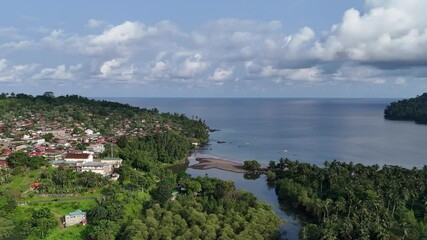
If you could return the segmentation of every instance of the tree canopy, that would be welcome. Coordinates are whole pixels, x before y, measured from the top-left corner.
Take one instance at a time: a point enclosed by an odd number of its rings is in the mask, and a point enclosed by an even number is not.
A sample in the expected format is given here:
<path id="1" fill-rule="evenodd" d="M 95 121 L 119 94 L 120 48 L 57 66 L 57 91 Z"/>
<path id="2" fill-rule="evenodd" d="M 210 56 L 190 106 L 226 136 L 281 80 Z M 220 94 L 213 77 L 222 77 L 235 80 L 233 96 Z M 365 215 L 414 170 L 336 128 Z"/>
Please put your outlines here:
<path id="1" fill-rule="evenodd" d="M 276 192 L 280 201 L 302 212 L 309 219 L 309 223 L 300 232 L 301 239 L 420 239 L 427 238 L 427 208 L 426 204 L 427 196 L 427 165 L 422 169 L 407 169 L 396 166 L 385 166 L 381 168 L 377 165 L 367 166 L 360 164 L 347 163 L 335 161 L 331 162 L 325 162 L 324 168 L 287 159 L 282 159 L 277 163 L 269 164 L 270 171 L 275 173 L 274 177 L 276 182 Z"/>
<path id="2" fill-rule="evenodd" d="M 425 93 L 420 96 L 414 98 L 406 99 L 391 103 L 392 104 L 388 105 L 384 111 L 384 118 L 391 120 L 399 120 L 414 121 L 421 124 L 427 124 L 427 93 Z"/>

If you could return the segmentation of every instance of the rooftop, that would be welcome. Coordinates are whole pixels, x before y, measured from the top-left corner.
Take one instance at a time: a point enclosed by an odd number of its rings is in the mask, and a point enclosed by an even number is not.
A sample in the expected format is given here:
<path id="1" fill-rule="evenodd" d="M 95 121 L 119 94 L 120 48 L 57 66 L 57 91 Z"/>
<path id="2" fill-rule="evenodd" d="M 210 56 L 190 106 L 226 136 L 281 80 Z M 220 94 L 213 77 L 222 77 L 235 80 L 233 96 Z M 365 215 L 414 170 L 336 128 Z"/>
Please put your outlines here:
<path id="1" fill-rule="evenodd" d="M 84 215 L 86 216 L 86 212 L 84 212 L 79 209 L 73 212 L 71 212 L 67 215 L 69 216 L 73 216 Z"/>
<path id="2" fill-rule="evenodd" d="M 107 157 L 103 158 L 102 160 L 106 161 L 110 161 L 123 160 L 121 158 Z"/>

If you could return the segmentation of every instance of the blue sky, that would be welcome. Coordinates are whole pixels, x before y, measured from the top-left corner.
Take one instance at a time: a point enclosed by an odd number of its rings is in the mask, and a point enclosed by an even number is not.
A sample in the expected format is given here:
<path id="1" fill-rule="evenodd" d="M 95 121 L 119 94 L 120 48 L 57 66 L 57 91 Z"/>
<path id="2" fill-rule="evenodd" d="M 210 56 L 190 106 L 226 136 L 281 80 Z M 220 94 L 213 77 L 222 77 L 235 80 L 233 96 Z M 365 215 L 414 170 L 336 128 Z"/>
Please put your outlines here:
<path id="1" fill-rule="evenodd" d="M 333 0 L 209 1 L 104 1 L 28 1 L 16 0 L 4 3 L 0 11 L 0 91 L 40 94 L 46 91 L 53 91 L 57 94 L 79 94 L 87 96 L 196 97 L 406 97 L 418 95 L 427 90 L 427 2 L 420 0 L 355 0 L 351 1 Z"/>

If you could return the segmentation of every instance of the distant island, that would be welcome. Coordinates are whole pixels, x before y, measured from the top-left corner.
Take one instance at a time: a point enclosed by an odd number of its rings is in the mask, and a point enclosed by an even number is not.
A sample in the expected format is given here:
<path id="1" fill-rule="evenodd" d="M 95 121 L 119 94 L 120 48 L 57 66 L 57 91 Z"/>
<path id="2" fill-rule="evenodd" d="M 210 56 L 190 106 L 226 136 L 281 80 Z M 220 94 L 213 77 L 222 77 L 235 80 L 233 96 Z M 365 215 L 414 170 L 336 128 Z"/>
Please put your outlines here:
<path id="1" fill-rule="evenodd" d="M 192 150 L 208 141 L 209 127 L 198 117 L 191 119 L 182 114 L 161 113 L 156 109 L 145 109 L 114 102 L 95 100 L 75 95 L 55 96 L 52 91 L 39 96 L 10 93 L 0 93 L 0 239 L 73 239 L 136 239 L 278 239 L 280 235 L 279 228 L 280 220 L 269 205 L 258 201 L 253 194 L 237 190 L 233 182 L 207 177 L 193 178 L 184 172 L 172 172 L 168 167 L 186 160 Z"/>
<path id="2" fill-rule="evenodd" d="M 427 93 L 425 93 L 420 96 L 414 98 L 406 99 L 391 103 L 392 104 L 388 105 L 384 111 L 384 117 L 389 120 L 395 120 L 414 121 L 419 124 L 427 124 Z"/>

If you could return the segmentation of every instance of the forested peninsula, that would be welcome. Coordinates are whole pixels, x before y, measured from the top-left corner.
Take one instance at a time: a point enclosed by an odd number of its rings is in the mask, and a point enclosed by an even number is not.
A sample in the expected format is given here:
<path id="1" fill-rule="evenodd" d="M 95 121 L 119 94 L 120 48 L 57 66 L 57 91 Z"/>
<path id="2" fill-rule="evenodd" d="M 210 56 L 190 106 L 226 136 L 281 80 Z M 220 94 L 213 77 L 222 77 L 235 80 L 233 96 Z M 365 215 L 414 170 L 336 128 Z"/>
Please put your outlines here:
<path id="1" fill-rule="evenodd" d="M 381 167 L 377 165 L 365 166 L 361 164 L 347 163 L 337 161 L 325 162 L 323 167 L 286 159 L 280 159 L 277 163 L 272 160 L 269 165 L 267 174 L 269 184 L 275 186 L 279 201 L 290 209 L 294 209 L 298 216 L 306 220 L 299 235 L 301 239 L 427 239 L 427 165 L 421 169 L 408 169 L 396 166 L 386 166 Z"/>
<path id="2" fill-rule="evenodd" d="M 420 124 L 427 124 L 427 93 L 425 93 L 420 96 L 414 98 L 406 99 L 391 103 L 384 111 L 384 118 L 391 120 L 397 120 L 414 121 Z"/>
<path id="3" fill-rule="evenodd" d="M 142 239 L 276 239 L 280 237 L 278 229 L 280 222 L 270 206 L 258 201 L 253 194 L 237 190 L 232 182 L 208 177 L 193 178 L 185 173 L 174 173 L 167 167 L 185 160 L 192 149 L 208 140 L 209 134 L 208 128 L 204 121 L 196 117 L 191 119 L 181 114 L 159 113 L 158 109 L 143 109 L 120 103 L 90 99 L 75 95 L 55 97 L 51 91 L 39 96 L 33 96 L 25 94 L 0 94 L 0 239 Z"/>

